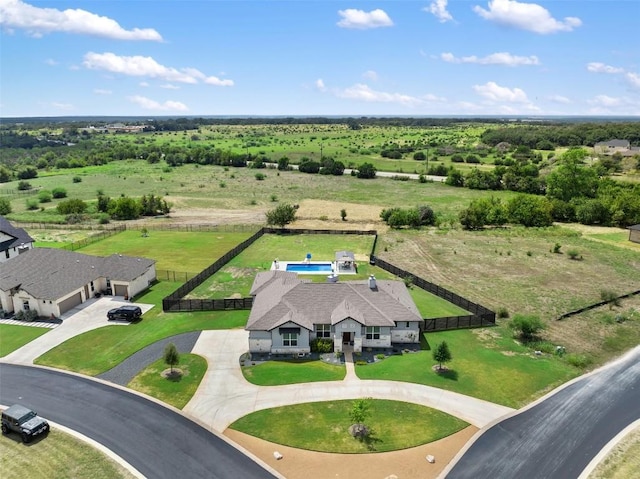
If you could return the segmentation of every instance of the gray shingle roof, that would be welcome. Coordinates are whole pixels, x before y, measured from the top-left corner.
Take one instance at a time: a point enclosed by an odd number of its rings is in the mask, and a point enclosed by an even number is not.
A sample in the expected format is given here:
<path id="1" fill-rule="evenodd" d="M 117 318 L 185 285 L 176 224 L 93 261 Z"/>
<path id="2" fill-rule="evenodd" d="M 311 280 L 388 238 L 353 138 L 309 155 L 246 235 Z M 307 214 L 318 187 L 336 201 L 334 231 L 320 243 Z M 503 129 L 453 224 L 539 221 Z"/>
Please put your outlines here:
<path id="1" fill-rule="evenodd" d="M 145 273 L 156 261 L 150 259 L 116 255 L 105 257 L 92 256 L 64 250 L 48 248 L 36 248 L 27 251 L 15 257 L 0 264 L 0 289 L 5 291 L 18 286 L 36 298 L 40 299 L 55 300 L 99 278 L 104 277 L 118 281 L 130 281 Z"/>
<path id="2" fill-rule="evenodd" d="M 423 321 L 403 281 L 377 280 L 377 289 L 369 289 L 368 281 L 353 281 L 334 283 L 313 283 L 294 280 L 290 277 L 267 272 L 258 274 L 254 282 L 255 300 L 245 329 L 250 330 L 271 330 L 290 321 L 310 330 L 317 324 L 335 324 L 349 317 L 366 326 L 394 326 L 396 321 Z"/>
<path id="3" fill-rule="evenodd" d="M 10 248 L 19 246 L 23 243 L 30 243 L 34 241 L 24 229 L 15 227 L 7 220 L 4 217 L 0 216 L 0 232 L 5 233 L 13 238 L 0 243 L 0 252 L 5 251 Z"/>

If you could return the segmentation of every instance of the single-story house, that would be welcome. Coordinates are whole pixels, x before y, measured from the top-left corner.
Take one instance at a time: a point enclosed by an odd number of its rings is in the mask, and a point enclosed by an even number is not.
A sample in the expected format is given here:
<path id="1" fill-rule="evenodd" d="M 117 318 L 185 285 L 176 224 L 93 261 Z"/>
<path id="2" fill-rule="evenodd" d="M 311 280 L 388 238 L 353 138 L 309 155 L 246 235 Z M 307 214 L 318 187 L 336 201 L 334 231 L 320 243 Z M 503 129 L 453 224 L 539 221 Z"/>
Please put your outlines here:
<path id="1" fill-rule="evenodd" d="M 638 225 L 633 225 L 628 228 L 630 232 L 629 235 L 629 241 L 635 242 L 636 243 L 640 243 L 640 224 L 636 224 Z"/>
<path id="2" fill-rule="evenodd" d="M 304 354 L 310 352 L 310 342 L 317 338 L 333 339 L 335 352 L 341 352 L 345 345 L 358 352 L 367 347 L 391 347 L 395 343 L 419 343 L 420 324 L 423 320 L 403 281 L 377 280 L 372 276 L 366 281 L 355 281 L 315 283 L 299 279 L 295 273 L 274 270 L 257 274 L 250 293 L 254 298 L 253 306 L 245 329 L 249 331 L 249 352 L 266 352 L 276 354 Z"/>
<path id="3" fill-rule="evenodd" d="M 595 152 L 598 153 L 608 155 L 612 155 L 616 153 L 620 153 L 624 156 L 632 156 L 636 154 L 640 154 L 640 148 L 631 146 L 630 142 L 627 140 L 614 139 L 612 140 L 595 143 L 594 148 Z"/>
<path id="4" fill-rule="evenodd" d="M 30 237 L 28 233 L 24 229 L 15 227 L 7 220 L 4 217 L 0 216 L 0 263 L 19 255 L 20 253 L 33 248 L 34 239 Z"/>
<path id="5" fill-rule="evenodd" d="M 106 257 L 92 256 L 64 250 L 48 248 L 34 248 L 0 264 L 0 308 L 7 312 L 16 312 L 22 310 L 36 310 L 39 316 L 59 316 L 100 293 L 112 294 L 117 296 L 132 297 L 144 290 L 156 279 L 155 261 L 150 259 L 125 256 L 116 254 Z"/>

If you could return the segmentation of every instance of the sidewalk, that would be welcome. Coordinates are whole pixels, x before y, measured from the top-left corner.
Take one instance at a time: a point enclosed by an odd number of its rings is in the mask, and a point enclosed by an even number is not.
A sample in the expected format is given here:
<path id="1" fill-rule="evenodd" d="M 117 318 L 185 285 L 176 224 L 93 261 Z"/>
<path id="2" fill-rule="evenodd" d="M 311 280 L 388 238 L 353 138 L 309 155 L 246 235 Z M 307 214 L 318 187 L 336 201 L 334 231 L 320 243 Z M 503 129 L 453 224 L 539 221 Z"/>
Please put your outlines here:
<path id="1" fill-rule="evenodd" d="M 353 360 L 346 356 L 347 374 L 342 382 L 319 382 L 279 386 L 261 387 L 252 384 L 244 380 L 238 358 L 247 351 L 248 332 L 240 330 L 224 330 L 220 331 L 203 331 L 192 352 L 207 358 L 208 369 L 197 391 L 183 411 L 193 416 L 214 430 L 221 432 L 236 420 L 254 411 L 281 406 L 311 402 L 369 397 L 409 402 L 437 409 L 460 418 L 479 428 L 504 415 L 510 413 L 513 409 L 459 394 L 423 385 L 391 381 L 373 380 L 359 380 L 355 374 Z"/>

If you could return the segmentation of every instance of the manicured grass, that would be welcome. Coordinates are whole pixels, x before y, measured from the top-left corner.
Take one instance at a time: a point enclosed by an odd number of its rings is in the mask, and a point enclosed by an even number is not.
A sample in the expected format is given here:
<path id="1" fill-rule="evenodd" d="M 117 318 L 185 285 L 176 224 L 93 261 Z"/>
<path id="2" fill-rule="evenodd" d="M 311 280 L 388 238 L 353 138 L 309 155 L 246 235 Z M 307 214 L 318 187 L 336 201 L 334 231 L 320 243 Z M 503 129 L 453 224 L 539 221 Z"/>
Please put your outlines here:
<path id="1" fill-rule="evenodd" d="M 545 355 L 538 357 L 525 347 L 518 344 L 498 328 L 485 328 L 476 330 L 465 330 L 430 333 L 425 335 L 429 347 L 433 348 L 444 339 L 448 344 L 454 360 L 447 364 L 451 371 L 444 374 L 436 374 L 431 367 L 437 363 L 432 359 L 432 350 L 425 350 L 415 353 L 406 353 L 401 356 L 392 356 L 374 364 L 356 365 L 356 374 L 362 379 L 379 379 L 409 382 L 432 386 L 457 392 L 511 407 L 520 407 L 554 387 L 578 375 L 579 371 L 562 360 L 554 356 Z"/>
<path id="2" fill-rule="evenodd" d="M 150 365 L 140 372 L 129 382 L 128 387 L 156 398 L 179 409 L 183 408 L 189 401 L 195 393 L 207 369 L 207 362 L 203 357 L 193 354 L 180 354 L 180 361 L 178 365 L 174 366 L 174 370 L 180 370 L 182 375 L 169 378 L 164 377 L 160 374 L 169 368 L 162 358 Z"/>
<path id="3" fill-rule="evenodd" d="M 268 386 L 301 383 L 308 382 L 331 381 L 338 381 L 344 379 L 346 372 L 345 367 L 325 363 L 320 360 L 289 360 L 285 361 L 275 360 L 252 366 L 248 359 L 242 369 L 243 375 L 251 383 L 262 386 Z"/>
<path id="4" fill-rule="evenodd" d="M 0 438 L 0 474 L 3 479 L 58 479 L 81 478 L 104 479 L 113 479 L 117 478 L 128 479 L 134 477 L 130 472 L 99 451 L 84 442 L 58 430 L 54 427 L 47 436 L 33 442 L 28 445 L 24 445 L 15 434 Z"/>
<path id="5" fill-rule="evenodd" d="M 636 429 L 623 438 L 621 442 L 617 444 L 613 448 L 596 468 L 588 477 L 588 479 L 627 479 L 637 477 L 640 466 L 640 427 Z"/>
<path id="6" fill-rule="evenodd" d="M 198 273 L 235 246 L 249 237 L 251 233 L 209 232 L 150 231 L 147 237 L 143 237 L 140 232 L 131 230 L 122 232 L 82 248 L 78 252 L 103 256 L 118 253 L 126 255 L 147 257 L 157 260 L 156 266 L 157 270 L 167 270 L 193 272 Z"/>
<path id="7" fill-rule="evenodd" d="M 371 251 L 374 236 L 365 235 L 282 235 L 269 234 L 260 238 L 248 248 L 230 261 L 227 265 L 191 293 L 189 297 L 198 298 L 217 298 L 230 297 L 235 294 L 242 296 L 248 295 L 256 273 L 270 269 L 273 261 L 277 258 L 281 261 L 302 261 L 308 252 L 312 254 L 312 260 L 334 261 L 336 251 L 348 250 L 355 252 L 359 275 L 344 275 L 340 277 L 345 280 L 366 278 L 369 271 L 368 256 Z M 317 281 L 326 281 L 326 275 L 312 275 L 307 278 Z"/>
<path id="8" fill-rule="evenodd" d="M 0 324 L 0 357 L 3 357 L 18 349 L 28 343 L 46 333 L 51 329 L 36 327 L 5 324 Z"/>
<path id="9" fill-rule="evenodd" d="M 386 400 L 371 400 L 370 416 L 364 423 L 374 431 L 368 441 L 359 441 L 349 434 L 348 429 L 351 424 L 349 413 L 352 407 L 353 401 L 345 400 L 294 405 L 254 412 L 233 423 L 230 428 L 276 443 L 298 448 L 316 451 L 336 453 L 364 453 L 394 451 L 432 442 L 452 434 L 468 426 L 464 421 L 436 410 L 413 404 Z"/>
<path id="10" fill-rule="evenodd" d="M 410 293 L 415 303 L 423 318 L 427 319 L 454 316 L 461 316 L 470 314 L 469 312 L 441 298 L 421 289 L 416 286 L 412 286 L 410 289 Z"/>
<path id="11" fill-rule="evenodd" d="M 178 287 L 180 283 L 160 282 L 153 285 L 147 293 L 133 299 L 142 303 L 156 304 L 153 308 L 145 314 L 140 322 L 124 326 L 108 326 L 79 335 L 65 342 L 36 359 L 35 363 L 91 375 L 97 375 L 110 369 L 137 351 L 163 338 L 191 331 L 240 328 L 246 324 L 249 311 L 196 312 L 192 313 L 163 313 L 160 300 Z"/>

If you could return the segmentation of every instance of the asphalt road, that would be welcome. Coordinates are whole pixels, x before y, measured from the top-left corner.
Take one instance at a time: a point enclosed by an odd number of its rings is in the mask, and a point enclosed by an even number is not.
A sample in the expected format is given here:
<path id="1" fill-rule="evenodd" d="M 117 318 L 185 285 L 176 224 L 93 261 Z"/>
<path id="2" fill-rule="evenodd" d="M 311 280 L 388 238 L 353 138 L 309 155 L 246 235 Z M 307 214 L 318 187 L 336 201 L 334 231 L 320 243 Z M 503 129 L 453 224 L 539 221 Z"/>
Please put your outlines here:
<path id="1" fill-rule="evenodd" d="M 168 409 L 134 394 L 84 378 L 59 372 L 30 367 L 5 364 L 0 364 L 0 404 L 9 405 L 19 403 L 32 408 L 45 418 L 68 427 L 97 441 L 124 459 L 146 477 L 155 479 L 228 478 L 258 479 L 275 477 L 251 459 L 199 425 Z"/>
<path id="2" fill-rule="evenodd" d="M 507 478 L 530 479 L 570 479 L 579 477 L 583 470 L 605 445 L 629 424 L 640 418 L 640 348 L 636 348 L 634 352 L 612 366 L 585 377 L 526 411 L 500 422 L 482 435 L 463 456 L 447 475 L 447 479 L 492 479 Z"/>

